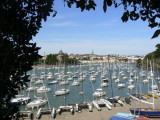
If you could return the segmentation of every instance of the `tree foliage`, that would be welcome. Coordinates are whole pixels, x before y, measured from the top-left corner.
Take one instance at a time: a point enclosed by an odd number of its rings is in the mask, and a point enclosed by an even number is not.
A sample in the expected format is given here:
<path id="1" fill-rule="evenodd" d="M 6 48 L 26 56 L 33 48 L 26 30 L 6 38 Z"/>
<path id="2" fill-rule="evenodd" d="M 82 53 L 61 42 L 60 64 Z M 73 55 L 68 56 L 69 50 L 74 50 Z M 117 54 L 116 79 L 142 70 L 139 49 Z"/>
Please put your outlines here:
<path id="1" fill-rule="evenodd" d="M 68 4 L 67 5 L 70 9 L 72 5 L 75 4 L 76 4 L 76 7 L 81 9 L 81 11 L 88 10 L 89 11 L 91 9 L 95 10 L 96 4 L 94 1 L 95 0 L 64 0 L 64 2 Z"/>
<path id="2" fill-rule="evenodd" d="M 155 59 L 160 59 L 160 44 L 157 44 L 156 46 L 156 50 L 150 53 L 145 56 L 145 59 L 150 59 L 148 60 Z"/>
<path id="3" fill-rule="evenodd" d="M 79 62 L 77 59 L 73 58 L 69 58 L 68 54 L 63 54 L 62 59 L 62 63 L 61 64 L 69 65 L 78 64 Z M 47 54 L 46 62 L 45 60 L 46 64 L 51 65 L 55 65 L 59 63 L 59 62 L 57 58 L 58 54 L 49 54 L 48 56 Z"/>
<path id="4" fill-rule="evenodd" d="M 139 67 L 143 66 L 142 65 L 142 60 L 140 59 L 139 58 L 136 62 L 136 66 Z"/>
<path id="5" fill-rule="evenodd" d="M 45 62 L 47 63 L 45 64 L 52 65 L 56 65 L 58 63 L 57 54 L 51 54 L 47 55 L 47 57 Z"/>
<path id="6" fill-rule="evenodd" d="M 128 58 L 122 58 L 124 59 L 119 59 L 119 61 L 123 62 L 121 61 L 125 62 L 128 62 Z"/>
<path id="7" fill-rule="evenodd" d="M 14 98 L 17 93 L 18 95 L 18 91 L 24 87 L 28 81 L 28 75 L 26 75 L 26 72 L 32 69 L 33 61 L 35 61 L 41 56 L 37 53 L 40 48 L 36 47 L 36 43 L 31 42 L 33 36 L 37 34 L 39 30 L 42 26 L 41 25 L 42 20 L 46 21 L 47 20 L 47 16 L 49 16 L 52 11 L 53 0 L 4 0 L 0 2 L 0 57 L 0 84 L 0 119 L 3 120 L 8 120 L 12 118 L 13 114 L 17 112 L 18 111 L 18 107 L 10 105 L 10 101 L 13 96 Z"/>
<path id="8" fill-rule="evenodd" d="M 155 64 L 154 68 L 158 66 L 156 65 L 160 66 L 160 44 L 158 44 L 154 47 L 156 47 L 156 50 L 152 52 L 147 54 L 144 58 L 143 63 L 144 68 L 145 67 L 149 66 L 148 69 L 150 66 L 150 64 L 147 64 L 147 60 L 148 61 L 152 61 L 152 64 L 154 61 L 154 66 Z M 150 62 L 148 62 L 148 63 L 149 63 Z M 141 63 L 141 65 L 142 65 L 142 64 Z M 159 68 L 158 67 L 158 69 L 159 69 Z"/>

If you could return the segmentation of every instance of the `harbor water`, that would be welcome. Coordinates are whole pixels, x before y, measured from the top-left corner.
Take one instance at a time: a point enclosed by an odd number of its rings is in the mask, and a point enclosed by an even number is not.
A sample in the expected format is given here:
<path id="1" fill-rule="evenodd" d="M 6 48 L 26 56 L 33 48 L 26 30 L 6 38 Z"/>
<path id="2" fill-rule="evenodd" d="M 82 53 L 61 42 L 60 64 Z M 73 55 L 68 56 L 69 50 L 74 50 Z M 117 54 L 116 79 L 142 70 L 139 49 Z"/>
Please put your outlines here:
<path id="1" fill-rule="evenodd" d="M 53 107 L 57 108 L 62 105 L 74 104 L 79 103 L 86 102 L 90 102 L 94 100 L 93 93 L 94 93 L 96 89 L 100 88 L 101 80 L 101 73 L 105 73 L 106 78 L 108 78 L 108 86 L 106 87 L 102 87 L 103 91 L 107 92 L 106 93 L 106 98 L 110 98 L 114 96 L 117 96 L 124 97 L 128 96 L 127 93 L 134 94 L 137 92 L 140 93 L 148 93 L 149 90 L 151 90 L 151 85 L 152 81 L 150 80 L 148 84 L 143 84 L 143 80 L 146 79 L 150 70 L 143 70 L 140 69 L 135 66 L 135 64 L 122 64 L 118 65 L 112 64 L 110 66 L 107 64 L 104 65 L 100 64 L 96 64 L 92 65 L 80 65 L 61 67 L 50 67 L 46 68 L 42 67 L 36 68 L 28 72 L 29 75 L 30 73 L 30 79 L 32 79 L 32 75 L 33 73 L 37 75 L 39 78 L 44 71 L 47 75 L 50 71 L 53 75 L 55 81 L 59 78 L 58 77 L 57 73 L 62 73 L 66 76 L 63 78 L 67 81 L 68 77 L 72 77 L 72 80 L 66 85 L 59 85 L 59 83 L 50 85 L 48 85 L 48 82 L 54 81 L 52 80 L 47 80 L 46 76 L 44 80 L 44 84 L 39 84 L 35 86 L 39 87 L 43 85 L 44 85 L 48 88 L 51 88 L 51 91 L 46 93 L 39 93 L 32 91 L 28 92 L 25 90 L 22 91 L 18 94 L 22 94 L 26 96 L 30 96 L 32 101 L 34 100 L 34 96 L 41 97 L 43 98 L 41 99 L 47 99 L 48 97 L 49 104 L 48 104 L 42 107 L 49 107 L 53 108 Z M 54 95 L 55 91 L 62 88 L 65 88 L 70 89 L 70 93 L 65 95 L 57 96 Z M 117 86 L 118 82 L 117 84 L 112 78 L 113 78 L 113 73 L 125 84 L 125 88 L 118 88 Z M 72 86 L 71 84 L 72 84 L 74 80 L 78 80 L 80 78 L 80 74 L 82 75 L 86 75 L 86 77 L 82 82 L 81 80 L 80 85 L 76 86 Z M 128 89 L 128 80 L 130 79 L 130 75 L 129 71 L 133 73 L 132 79 L 133 79 L 133 85 L 135 86 L 133 90 Z M 94 75 L 97 71 L 99 71 L 95 81 L 93 82 L 90 81 L 90 76 Z M 123 71 L 124 75 L 128 78 L 125 81 L 121 75 L 120 76 L 120 71 Z M 154 78 L 158 77 L 158 71 L 154 71 Z M 26 105 L 21 105 L 21 110 L 26 109 Z M 28 83 L 28 87 L 32 86 L 35 84 L 33 83 Z M 138 80 L 134 80 L 135 75 L 137 75 L 138 76 Z M 85 95 L 82 95 L 78 94 L 83 90 L 84 94 Z M 145 76 L 141 77 L 140 74 L 143 71 L 143 72 Z M 154 79 L 154 83 L 158 83 L 159 82 L 155 79 Z M 73 77 L 74 75 L 78 76 L 74 79 Z M 70 73 L 72 74 L 67 74 L 68 71 L 72 72 Z M 38 108 L 34 108 L 33 110 L 38 110 Z"/>

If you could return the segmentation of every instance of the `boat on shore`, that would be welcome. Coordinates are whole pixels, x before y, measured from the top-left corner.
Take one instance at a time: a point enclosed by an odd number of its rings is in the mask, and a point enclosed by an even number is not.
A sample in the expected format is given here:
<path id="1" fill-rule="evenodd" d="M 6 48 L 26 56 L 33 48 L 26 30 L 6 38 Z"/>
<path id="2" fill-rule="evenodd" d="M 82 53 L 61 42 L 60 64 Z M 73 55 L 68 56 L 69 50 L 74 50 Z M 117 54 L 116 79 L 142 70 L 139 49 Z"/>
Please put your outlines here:
<path id="1" fill-rule="evenodd" d="M 155 97 L 154 92 L 153 92 L 152 97 L 153 101 L 152 103 L 145 101 L 140 100 L 137 98 L 130 95 L 130 96 L 138 101 L 143 102 L 147 104 L 153 105 L 152 106 L 152 108 L 139 108 L 141 107 L 137 108 L 130 108 L 130 111 L 133 115 L 133 113 L 145 116 L 150 117 L 160 118 L 160 109 L 155 109 L 154 100 Z M 153 79 L 154 74 L 153 74 L 151 61 L 150 60 L 151 72 L 150 70 L 151 75 L 152 85 L 151 84 L 152 92 L 154 89 L 152 86 L 153 86 L 153 82 L 154 78 Z"/>
<path id="2" fill-rule="evenodd" d="M 160 110 L 159 109 L 145 108 L 130 108 L 131 113 L 134 114 L 134 113 L 137 114 L 143 115 L 149 117 L 155 117 L 158 118 L 156 117 L 160 118 Z"/>

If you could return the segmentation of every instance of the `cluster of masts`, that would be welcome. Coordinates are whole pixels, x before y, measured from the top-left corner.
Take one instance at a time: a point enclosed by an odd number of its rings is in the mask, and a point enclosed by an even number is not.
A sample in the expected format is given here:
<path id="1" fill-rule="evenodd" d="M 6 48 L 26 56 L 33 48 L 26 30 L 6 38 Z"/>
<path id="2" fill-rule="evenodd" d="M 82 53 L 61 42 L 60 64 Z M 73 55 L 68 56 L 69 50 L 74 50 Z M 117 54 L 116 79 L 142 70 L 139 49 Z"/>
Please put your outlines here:
<path id="1" fill-rule="evenodd" d="M 49 92 L 53 89 L 45 87 L 48 85 L 57 84 L 58 88 L 54 93 L 54 96 L 58 96 L 65 95 L 70 93 L 70 89 L 65 87 L 71 82 L 69 81 L 73 81 L 70 86 L 76 86 L 80 85 L 80 83 L 85 81 L 88 76 L 89 78 L 89 82 L 93 88 L 93 95 L 94 101 L 93 99 L 92 104 L 99 110 L 101 110 L 99 106 L 99 105 L 104 104 L 109 109 L 111 109 L 112 103 L 104 97 L 107 95 L 106 91 L 103 91 L 103 87 L 107 87 L 111 81 L 116 83 L 118 89 L 124 88 L 128 83 L 128 89 L 132 91 L 135 87 L 134 81 L 139 81 L 143 79 L 143 83 L 149 85 L 149 81 L 153 79 L 154 78 L 154 74 L 152 69 L 149 71 L 145 71 L 141 69 L 139 73 L 138 73 L 137 69 L 133 68 L 132 66 L 128 66 L 124 64 L 116 65 L 112 65 L 110 69 L 110 66 L 105 64 L 100 64 L 102 65 L 89 65 L 89 69 L 87 70 L 83 70 L 86 65 L 74 66 L 67 66 L 68 68 L 68 72 L 66 67 L 58 67 L 58 66 L 52 69 L 58 69 L 58 72 L 53 74 L 51 71 L 46 74 L 46 67 L 44 70 L 38 78 L 37 76 L 34 68 L 33 71 L 32 78 L 26 91 L 28 91 L 28 96 L 31 91 L 34 91 L 34 100 L 30 102 L 30 97 L 18 96 L 15 98 L 11 100 L 11 104 L 26 104 L 27 108 L 33 108 L 37 107 L 37 108 L 47 104 L 48 102 L 48 107 L 46 110 L 50 112 L 54 117 L 55 111 L 54 107 L 51 109 L 48 99 L 47 92 Z M 151 85 L 152 91 L 148 91 L 152 94 L 154 91 L 154 94 L 159 95 L 160 95 L 160 93 L 158 89 L 158 85 L 154 82 L 155 83 Z M 63 108 L 65 110 L 68 109 L 73 113 L 73 110 L 74 112 L 73 106 L 64 105 L 66 106 L 60 106 L 58 114 L 59 113 L 60 113 Z M 97 79 L 98 75 L 100 75 L 100 80 L 101 80 L 99 88 L 95 89 L 94 88 L 94 82 L 98 80 Z M 36 96 L 35 92 L 40 93 L 45 93 L 46 97 L 47 98 L 38 97 Z M 117 97 L 113 99 L 116 100 L 123 106 L 123 102 Z M 92 111 L 91 105 L 88 103 L 84 102 L 87 107 Z M 82 84 L 82 91 L 78 94 L 83 95 L 84 95 L 85 91 L 84 92 L 84 87 Z M 41 108 L 37 114 L 41 114 L 46 109 Z M 41 87 L 37 87 L 38 83 L 43 85 Z M 112 68 L 112 73 L 109 76 L 109 73 Z M 79 111 L 78 106 L 80 107 L 77 103 L 77 111 Z M 157 80 L 160 80 L 160 78 L 158 75 Z M 74 71 L 71 71 L 71 67 L 72 69 Z"/>

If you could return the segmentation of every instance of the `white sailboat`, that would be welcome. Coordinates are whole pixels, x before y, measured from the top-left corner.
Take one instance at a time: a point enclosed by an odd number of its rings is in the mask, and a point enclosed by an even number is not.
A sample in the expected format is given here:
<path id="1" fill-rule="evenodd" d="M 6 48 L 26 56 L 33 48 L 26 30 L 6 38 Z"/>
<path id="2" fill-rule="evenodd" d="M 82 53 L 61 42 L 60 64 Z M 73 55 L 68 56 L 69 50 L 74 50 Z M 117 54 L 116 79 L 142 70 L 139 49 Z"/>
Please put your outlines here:
<path id="1" fill-rule="evenodd" d="M 83 81 L 84 81 L 82 76 L 82 83 L 81 81 L 82 85 L 82 91 L 78 94 L 81 95 L 83 99 L 82 103 L 76 104 L 76 110 L 77 112 L 81 112 L 82 109 L 87 109 L 88 108 L 90 113 L 91 112 L 93 111 L 91 104 L 87 102 L 85 102 L 85 97 L 84 90 L 84 86 Z M 81 67 L 82 71 L 82 75 L 83 77 L 83 72 L 84 74 L 83 69 L 83 65 Z"/>
<path id="2" fill-rule="evenodd" d="M 27 88 L 26 91 L 33 91 L 38 89 L 38 87 L 30 86 L 32 87 Z"/>
<path id="3" fill-rule="evenodd" d="M 43 84 L 43 80 L 41 79 L 40 79 L 36 81 L 35 82 L 36 86 L 38 84 Z"/>
<path id="4" fill-rule="evenodd" d="M 67 94 L 71 91 L 68 89 L 60 89 L 56 91 L 55 90 L 55 95 L 58 96 Z"/>
<path id="5" fill-rule="evenodd" d="M 34 91 L 34 100 L 31 102 L 27 104 L 27 108 L 32 108 L 33 110 L 34 107 L 38 107 L 37 108 L 46 104 L 47 104 L 48 100 L 47 94 L 46 96 L 47 100 L 41 97 L 36 97 L 35 93 L 35 89 Z M 35 83 L 34 81 L 34 85 L 35 87 Z M 45 64 L 45 63 L 44 62 L 44 64 Z M 46 95 L 46 92 L 45 93 Z"/>
<path id="6" fill-rule="evenodd" d="M 41 87 L 37 89 L 37 93 L 39 93 L 50 92 L 51 90 L 51 88 L 47 88 L 46 86 L 41 86 Z"/>
<path id="7" fill-rule="evenodd" d="M 101 77 L 101 82 L 100 87 L 107 87 L 108 85 L 108 79 L 107 81 L 104 77 L 103 80 Z M 103 69 L 101 66 L 101 70 Z M 101 72 L 101 73 L 102 73 L 103 72 Z"/>
<path id="8" fill-rule="evenodd" d="M 55 96 L 59 96 L 67 94 L 69 94 L 70 90 L 65 88 L 67 87 L 66 86 L 68 83 L 69 85 L 69 81 L 66 82 L 66 78 L 64 76 L 63 78 L 64 80 L 58 83 L 60 84 L 58 85 L 64 85 L 65 87 L 61 89 L 56 90 L 54 94 Z M 64 74 L 65 72 L 65 67 L 64 69 Z M 63 82 L 64 82 L 64 83 L 63 84 Z M 61 86 L 59 86 L 59 87 L 60 87 Z"/>
<path id="9" fill-rule="evenodd" d="M 33 82 L 35 82 L 35 78 L 34 80 L 33 78 L 31 83 L 30 81 L 30 87 L 27 88 L 26 91 L 30 91 L 28 92 L 33 91 L 39 88 L 35 86 L 32 86 L 32 81 Z M 35 73 L 35 69 L 34 72 Z M 34 75 L 35 75 L 36 74 L 34 74 Z M 33 77 L 33 76 L 32 75 L 32 77 Z"/>
<path id="10" fill-rule="evenodd" d="M 124 88 L 125 86 L 125 84 L 120 81 L 120 74 L 122 77 L 124 73 L 122 72 L 124 71 L 120 71 L 120 66 L 119 69 L 119 78 L 117 86 L 119 88 Z"/>
<path id="11" fill-rule="evenodd" d="M 16 98 L 12 98 L 11 101 L 11 105 L 16 105 L 27 104 L 30 100 L 31 98 L 30 97 L 26 97 L 23 95 L 16 95 Z"/>
<path id="12" fill-rule="evenodd" d="M 76 80 L 75 79 L 71 85 L 74 86 L 78 86 L 80 84 L 79 81 Z"/>
<path id="13" fill-rule="evenodd" d="M 36 93 L 44 93 L 52 91 L 51 90 L 51 88 L 47 88 L 46 85 L 46 79 L 47 75 L 45 75 L 46 71 L 46 67 L 45 69 L 44 67 L 43 77 L 44 75 L 43 86 L 39 87 L 36 91 L 38 92 Z M 45 60 L 44 62 L 44 66 L 45 68 Z M 52 73 L 49 73 L 49 75 L 52 75 Z"/>
<path id="14" fill-rule="evenodd" d="M 128 89 L 133 90 L 135 86 L 133 84 L 129 84 L 131 85 L 128 85 Z"/>
<path id="15" fill-rule="evenodd" d="M 146 79 L 143 80 L 144 85 L 145 84 L 149 83 L 150 78 L 148 78 L 148 58 L 147 60 L 147 75 Z"/>
<path id="16" fill-rule="evenodd" d="M 47 76 L 47 80 L 53 80 L 54 78 L 52 73 L 50 71 Z"/>
<path id="17" fill-rule="evenodd" d="M 106 95 L 106 92 L 103 91 L 102 88 L 100 88 L 96 89 L 96 90 L 93 94 L 94 97 L 101 97 Z"/>
<path id="18" fill-rule="evenodd" d="M 59 85 L 65 85 L 69 84 L 69 81 L 65 80 L 61 80 L 63 81 L 60 81 Z M 64 79 L 64 78 L 63 77 L 63 79 Z"/>
<path id="19" fill-rule="evenodd" d="M 119 82 L 117 86 L 119 88 L 124 88 L 125 86 L 125 84 L 121 82 Z"/>
<path id="20" fill-rule="evenodd" d="M 35 97 L 37 98 L 33 101 L 27 104 L 27 108 L 32 108 L 33 109 L 34 107 L 38 107 L 37 108 L 46 104 L 48 101 L 44 99 L 41 97 Z"/>
<path id="21" fill-rule="evenodd" d="M 149 83 L 149 79 L 144 79 L 143 82 L 145 84 Z"/>

